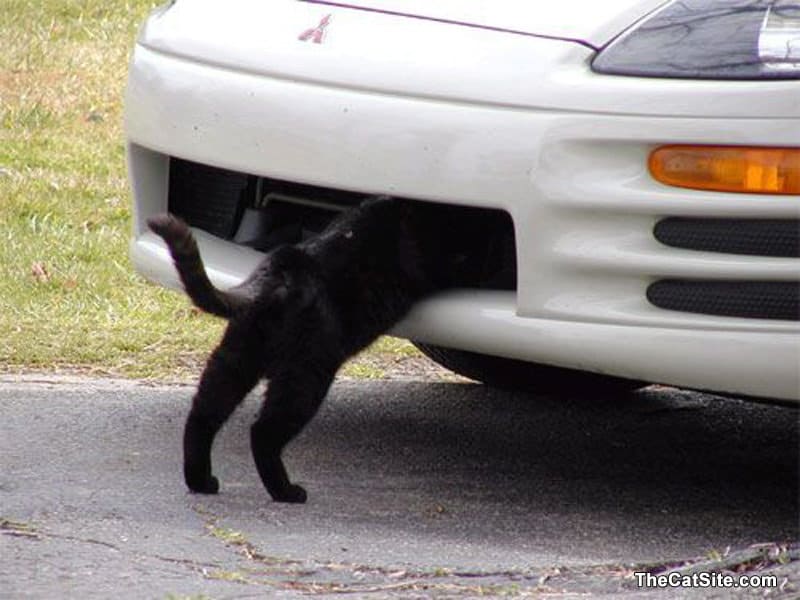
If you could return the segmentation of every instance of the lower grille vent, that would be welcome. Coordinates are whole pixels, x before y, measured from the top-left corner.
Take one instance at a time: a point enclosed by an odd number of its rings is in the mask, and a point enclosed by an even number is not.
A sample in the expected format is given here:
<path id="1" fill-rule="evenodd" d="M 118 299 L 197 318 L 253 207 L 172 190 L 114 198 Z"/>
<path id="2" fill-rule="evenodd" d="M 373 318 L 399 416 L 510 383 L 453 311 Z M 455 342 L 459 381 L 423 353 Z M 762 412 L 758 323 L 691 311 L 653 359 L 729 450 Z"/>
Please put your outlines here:
<path id="1" fill-rule="evenodd" d="M 650 285 L 647 290 L 647 298 L 654 305 L 660 308 L 678 311 L 730 317 L 800 321 L 800 283 L 788 282 L 761 282 L 662 280 Z"/>

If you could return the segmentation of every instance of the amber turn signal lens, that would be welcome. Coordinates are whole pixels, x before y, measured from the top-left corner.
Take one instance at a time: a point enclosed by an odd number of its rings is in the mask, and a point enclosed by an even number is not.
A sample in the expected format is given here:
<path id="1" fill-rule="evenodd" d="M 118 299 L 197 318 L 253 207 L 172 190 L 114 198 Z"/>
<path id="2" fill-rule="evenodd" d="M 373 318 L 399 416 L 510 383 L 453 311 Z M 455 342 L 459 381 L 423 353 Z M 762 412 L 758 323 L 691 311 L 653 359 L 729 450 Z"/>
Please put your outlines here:
<path id="1" fill-rule="evenodd" d="M 651 174 L 657 181 L 671 186 L 714 191 L 768 194 L 800 194 L 800 148 L 772 148 L 721 146 L 668 145 L 658 148 L 651 153 L 648 166 Z"/>

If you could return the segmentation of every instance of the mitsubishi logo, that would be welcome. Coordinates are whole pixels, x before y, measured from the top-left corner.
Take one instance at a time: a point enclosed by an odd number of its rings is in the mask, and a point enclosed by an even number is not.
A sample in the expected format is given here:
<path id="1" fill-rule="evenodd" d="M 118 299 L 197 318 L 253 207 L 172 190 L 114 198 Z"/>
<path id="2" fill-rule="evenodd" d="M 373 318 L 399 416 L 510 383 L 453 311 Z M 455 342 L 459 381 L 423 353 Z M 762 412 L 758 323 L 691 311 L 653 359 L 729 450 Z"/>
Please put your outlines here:
<path id="1" fill-rule="evenodd" d="M 326 29 L 332 18 L 331 13 L 324 16 L 316 27 L 306 30 L 299 35 L 298 39 L 302 41 L 312 41 L 313 43 L 320 44 L 322 43 L 326 33 Z"/>

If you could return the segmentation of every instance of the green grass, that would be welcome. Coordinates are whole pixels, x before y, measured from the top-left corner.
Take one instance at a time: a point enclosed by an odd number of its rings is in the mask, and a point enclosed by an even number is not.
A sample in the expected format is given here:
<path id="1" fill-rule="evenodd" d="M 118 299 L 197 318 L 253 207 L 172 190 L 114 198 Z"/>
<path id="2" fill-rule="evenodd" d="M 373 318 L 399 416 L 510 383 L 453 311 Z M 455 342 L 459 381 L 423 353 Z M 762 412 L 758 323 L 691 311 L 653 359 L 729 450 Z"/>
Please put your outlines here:
<path id="1" fill-rule="evenodd" d="M 0 370 L 11 371 L 86 372 L 138 378 L 179 379 L 194 376 L 221 332 L 223 322 L 192 310 L 184 297 L 145 283 L 131 268 L 127 256 L 130 226 L 130 198 L 126 180 L 122 124 L 122 102 L 128 57 L 139 23 L 156 3 L 151 0 L 4 0 L 0 16 L 0 185 Z M 385 375 L 385 364 L 417 353 L 410 344 L 385 337 L 367 356 L 345 367 L 345 375 L 376 377 Z"/>

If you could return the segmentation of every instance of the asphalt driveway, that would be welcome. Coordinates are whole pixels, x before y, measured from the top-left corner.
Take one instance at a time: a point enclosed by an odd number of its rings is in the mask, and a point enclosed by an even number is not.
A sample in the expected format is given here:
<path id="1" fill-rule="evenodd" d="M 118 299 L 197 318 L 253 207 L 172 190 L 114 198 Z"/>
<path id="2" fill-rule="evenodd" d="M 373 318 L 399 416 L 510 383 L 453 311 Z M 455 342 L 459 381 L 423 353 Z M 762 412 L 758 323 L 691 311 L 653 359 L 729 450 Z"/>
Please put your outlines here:
<path id="1" fill-rule="evenodd" d="M 329 596 L 458 598 L 489 595 L 568 597 L 585 592 L 624 594 L 630 597 L 779 597 L 799 593 L 798 410 L 666 389 L 617 398 L 556 398 L 509 394 L 470 384 L 402 380 L 337 382 L 318 418 L 286 454 L 289 470 L 309 491 L 309 502 L 303 506 L 272 503 L 262 488 L 248 452 L 248 427 L 259 403 L 253 394 L 220 435 L 213 458 L 223 488 L 217 497 L 187 494 L 180 476 L 180 438 L 192 388 L 107 381 L 0 377 L 0 595 L 4 598 L 211 598 Z M 714 566 L 732 571 L 775 574 L 779 585 L 768 590 L 658 590 L 637 588 L 633 571 L 706 570 Z"/>

